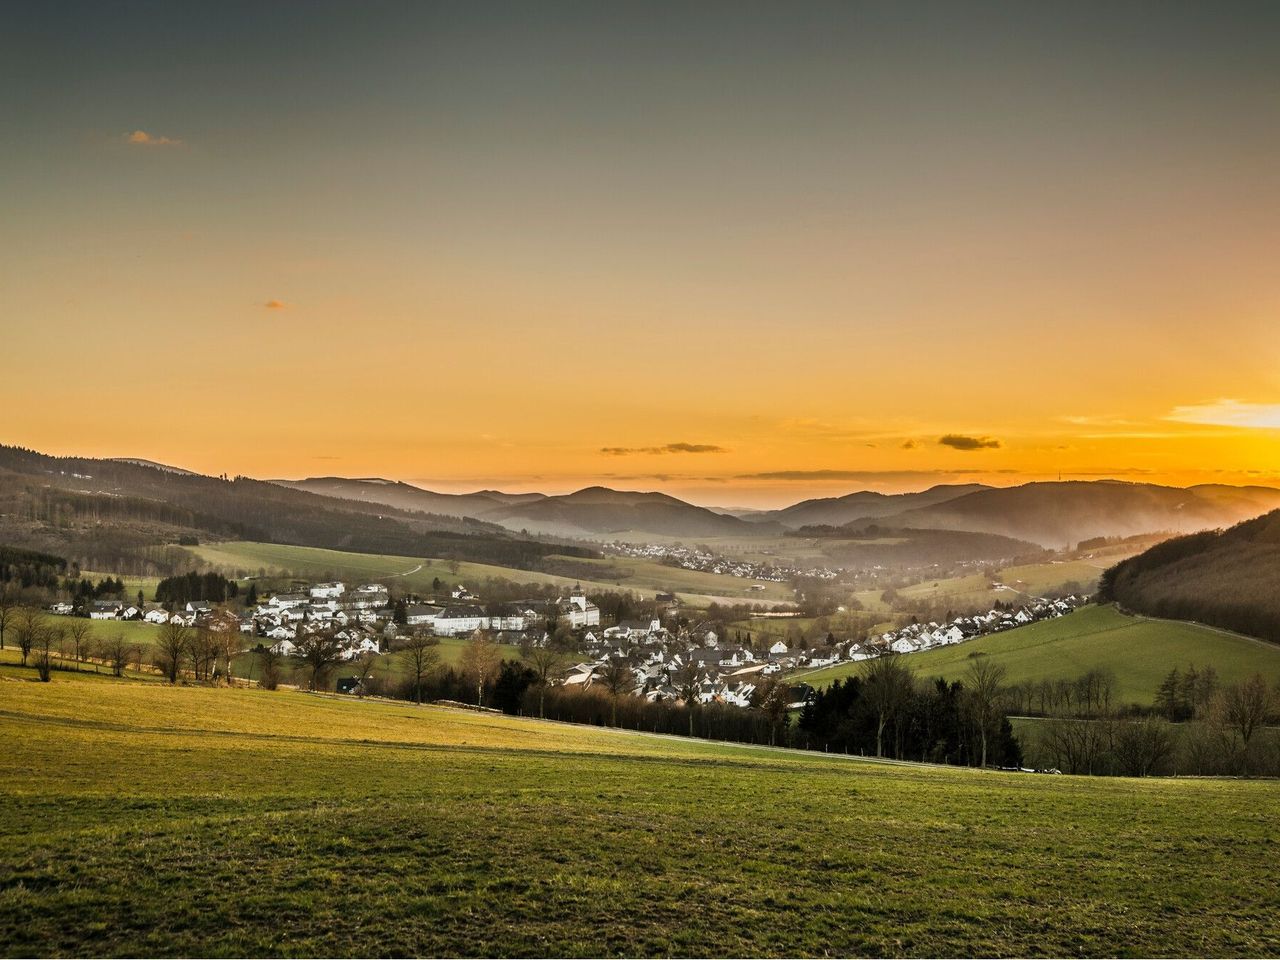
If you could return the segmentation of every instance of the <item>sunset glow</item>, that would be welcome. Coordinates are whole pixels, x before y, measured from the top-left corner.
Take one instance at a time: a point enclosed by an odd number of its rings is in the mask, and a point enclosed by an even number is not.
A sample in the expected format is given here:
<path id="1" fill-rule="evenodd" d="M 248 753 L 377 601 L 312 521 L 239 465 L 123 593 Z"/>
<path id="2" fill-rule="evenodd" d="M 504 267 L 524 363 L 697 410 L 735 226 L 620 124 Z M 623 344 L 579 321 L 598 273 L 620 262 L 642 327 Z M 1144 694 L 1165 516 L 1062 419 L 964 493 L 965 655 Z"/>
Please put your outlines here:
<path id="1" fill-rule="evenodd" d="M 1114 477 L 1168 483 L 1280 483 L 1280 115 L 1274 9 L 1230 16 L 1175 7 L 1101 13 L 1016 7 L 916 20 L 905 7 L 698 6 L 581 7 L 564 17 L 549 7 L 141 5 L 128 16 L 92 3 L 5 32 L 4 160 L 0 310 L 4 330 L 3 441 L 71 455 L 141 457 L 215 474 L 384 476 L 451 492 L 482 487 L 562 492 L 592 483 L 671 492 L 709 505 L 763 506 L 860 489 L 907 490 L 942 482 Z"/>

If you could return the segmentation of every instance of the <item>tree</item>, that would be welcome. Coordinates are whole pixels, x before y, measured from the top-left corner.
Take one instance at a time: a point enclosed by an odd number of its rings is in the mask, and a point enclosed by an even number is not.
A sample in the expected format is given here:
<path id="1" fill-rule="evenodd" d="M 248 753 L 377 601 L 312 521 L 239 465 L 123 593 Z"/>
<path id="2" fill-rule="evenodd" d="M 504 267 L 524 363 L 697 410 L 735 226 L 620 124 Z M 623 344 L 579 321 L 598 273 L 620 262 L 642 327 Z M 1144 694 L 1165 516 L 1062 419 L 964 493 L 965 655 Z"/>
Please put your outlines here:
<path id="1" fill-rule="evenodd" d="M 192 632 L 184 625 L 170 621 L 161 626 L 153 646 L 153 661 L 170 684 L 176 684 L 184 662 L 187 657 Z"/>
<path id="2" fill-rule="evenodd" d="M 309 690 L 315 691 L 324 686 L 331 670 L 339 662 L 343 647 L 341 641 L 336 638 L 333 631 L 323 630 L 300 637 L 295 643 L 294 657 L 309 671 Z"/>
<path id="3" fill-rule="evenodd" d="M 45 616 L 38 608 L 31 606 L 22 606 L 17 609 L 14 628 L 15 637 L 21 653 L 21 662 L 24 667 L 28 665 L 28 659 L 41 634 L 45 627 Z"/>
<path id="4" fill-rule="evenodd" d="M 273 647 L 265 646 L 260 646 L 256 652 L 262 666 L 261 677 L 258 684 L 261 689 L 276 690 L 280 680 L 280 669 L 283 657 Z"/>
<path id="5" fill-rule="evenodd" d="M 476 684 L 477 694 L 477 705 L 483 706 L 483 698 L 484 688 L 491 678 L 495 676 L 500 667 L 502 656 L 500 647 L 495 643 L 490 635 L 483 631 L 477 631 L 468 645 L 464 648 L 460 660 L 460 666 L 463 673 L 473 679 Z"/>
<path id="6" fill-rule="evenodd" d="M 1223 711 L 1225 720 L 1239 732 L 1246 749 L 1258 727 L 1264 723 L 1271 711 L 1272 701 L 1271 693 L 1264 679 L 1260 675 L 1256 674 L 1242 683 L 1233 683 L 1223 689 Z"/>
<path id="7" fill-rule="evenodd" d="M 1004 666 L 985 657 L 978 657 L 971 660 L 966 675 L 966 686 L 969 700 L 979 732 L 980 744 L 980 766 L 987 767 L 988 735 L 999 713 L 999 702 L 1003 683 L 1007 672 Z"/>
<path id="8" fill-rule="evenodd" d="M 220 609 L 211 616 L 208 625 L 213 635 L 212 639 L 216 658 L 222 660 L 221 675 L 229 685 L 231 681 L 234 661 L 245 649 L 244 636 L 240 629 L 240 619 L 232 610 Z M 215 662 L 215 672 L 218 669 Z"/>
<path id="9" fill-rule="evenodd" d="M 544 718 L 545 692 L 549 681 L 562 669 L 567 658 L 565 652 L 549 642 L 545 644 L 536 645 L 528 643 L 522 644 L 521 655 L 535 675 L 535 681 L 539 687 L 539 718 Z"/>
<path id="10" fill-rule="evenodd" d="M 396 654 L 400 662 L 404 664 L 413 683 L 414 699 L 416 703 L 422 703 L 422 686 L 424 678 L 436 667 L 440 659 L 438 648 L 440 643 L 436 638 L 421 632 L 416 632 L 402 643 Z"/>
<path id="11" fill-rule="evenodd" d="M 688 663 L 679 669 L 672 677 L 672 682 L 678 696 L 683 702 L 688 715 L 689 725 L 689 736 L 694 737 L 694 727 L 695 707 L 699 693 L 698 678 L 698 670 L 694 664 Z"/>
<path id="12" fill-rule="evenodd" d="M 769 724 L 770 746 L 776 745 L 776 732 L 789 722 L 790 687 L 779 676 L 774 675 L 765 679 L 756 690 L 753 696 L 754 705 L 760 710 Z"/>
<path id="13" fill-rule="evenodd" d="M 34 662 L 39 678 L 43 682 L 49 682 L 51 678 L 52 660 L 52 648 L 62 635 L 62 627 L 53 627 L 45 624 L 36 630 L 34 641 L 35 651 Z"/>
<path id="14" fill-rule="evenodd" d="M 876 757 L 883 757 L 883 735 L 887 724 L 896 720 L 911 693 L 914 683 L 914 676 L 910 668 L 902 663 L 900 655 L 892 652 L 885 652 L 865 662 L 862 675 L 863 685 L 863 694 L 875 713 L 877 718 L 876 739 Z"/>
<path id="15" fill-rule="evenodd" d="M 114 676 L 121 677 L 128 665 L 136 659 L 138 655 L 137 647 L 127 643 L 123 635 L 118 633 L 100 643 L 99 652 L 111 667 Z"/>
<path id="16" fill-rule="evenodd" d="M 611 726 L 616 726 L 617 702 L 620 695 L 634 690 L 635 680 L 633 672 L 629 664 L 624 660 L 610 659 L 598 674 L 601 683 L 609 693 L 611 698 Z"/>
<path id="17" fill-rule="evenodd" d="M 87 655 L 92 635 L 92 629 L 91 622 L 82 618 L 71 618 L 65 629 L 65 634 L 71 645 L 73 651 L 77 672 L 81 662 Z"/>
<path id="18" fill-rule="evenodd" d="M 6 632 L 11 625 L 16 613 L 18 605 L 16 596 L 9 583 L 0 583 L 0 650 L 4 649 Z"/>
<path id="19" fill-rule="evenodd" d="M 188 639 L 188 654 L 196 680 L 209 680 L 212 676 L 221 645 L 220 636 L 206 627 L 200 627 L 192 631 Z"/>

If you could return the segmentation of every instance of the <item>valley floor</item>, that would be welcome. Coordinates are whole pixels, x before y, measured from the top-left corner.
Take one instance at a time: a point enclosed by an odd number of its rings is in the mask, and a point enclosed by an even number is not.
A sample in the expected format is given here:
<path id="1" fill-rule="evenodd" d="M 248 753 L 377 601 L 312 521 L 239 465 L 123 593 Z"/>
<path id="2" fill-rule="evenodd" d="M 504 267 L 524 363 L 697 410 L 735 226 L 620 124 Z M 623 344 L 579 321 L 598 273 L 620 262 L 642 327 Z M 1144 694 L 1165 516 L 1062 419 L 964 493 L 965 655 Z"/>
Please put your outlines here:
<path id="1" fill-rule="evenodd" d="M 1280 889 L 1273 872 L 1280 841 L 1280 786 L 1272 782 L 1095 780 L 915 767 L 619 733 L 447 709 L 253 690 L 212 689 L 57 676 L 52 684 L 0 679 L 0 950 L 9 955 L 114 954 L 808 955 L 813 954 L 968 955 L 1255 955 L 1280 953 Z"/>

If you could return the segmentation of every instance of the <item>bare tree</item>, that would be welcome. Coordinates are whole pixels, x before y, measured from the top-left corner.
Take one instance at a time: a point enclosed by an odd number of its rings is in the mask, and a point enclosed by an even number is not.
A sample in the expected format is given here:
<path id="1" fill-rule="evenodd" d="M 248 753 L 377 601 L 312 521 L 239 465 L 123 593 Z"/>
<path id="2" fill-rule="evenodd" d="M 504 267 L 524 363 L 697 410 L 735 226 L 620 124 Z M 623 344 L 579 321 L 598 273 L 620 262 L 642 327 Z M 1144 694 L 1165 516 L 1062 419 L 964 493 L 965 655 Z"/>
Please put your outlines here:
<path id="1" fill-rule="evenodd" d="M 562 670 L 568 655 L 552 642 L 540 645 L 524 644 L 521 649 L 522 658 L 527 662 L 536 675 L 539 688 L 539 717 L 543 718 L 545 714 L 544 710 L 545 692 L 549 681 Z"/>
<path id="2" fill-rule="evenodd" d="M 4 650 L 6 633 L 13 621 L 18 605 L 16 594 L 8 583 L 2 583 L 0 587 L 0 650 Z"/>
<path id="3" fill-rule="evenodd" d="M 213 635 L 213 644 L 216 648 L 214 670 L 219 673 L 229 685 L 233 675 L 233 666 L 236 659 L 245 649 L 244 636 L 240 629 L 240 618 L 230 609 L 220 609 L 211 616 L 208 625 Z M 215 660 L 221 660 L 220 668 Z"/>
<path id="4" fill-rule="evenodd" d="M 1256 674 L 1242 683 L 1232 683 L 1222 690 L 1222 703 L 1224 719 L 1239 732 L 1246 749 L 1255 732 L 1266 720 L 1272 709 L 1272 695 L 1265 681 L 1260 675 Z"/>
<path id="5" fill-rule="evenodd" d="M 280 681 L 280 669 L 283 658 L 273 647 L 263 646 L 258 649 L 257 655 L 262 665 L 262 674 L 258 684 L 261 689 L 276 690 Z"/>
<path id="6" fill-rule="evenodd" d="M 610 695 L 611 701 L 611 726 L 616 726 L 617 705 L 618 699 L 623 693 L 629 693 L 633 691 L 635 686 L 635 680 L 633 672 L 629 664 L 625 660 L 611 659 L 599 672 L 600 681 Z"/>
<path id="7" fill-rule="evenodd" d="M 332 669 L 339 661 L 343 647 L 332 631 L 322 630 L 301 637 L 296 641 L 294 657 L 309 670 L 309 689 L 314 692 L 324 686 Z"/>
<path id="8" fill-rule="evenodd" d="M 1003 683 L 1007 672 L 1004 666 L 985 657 L 976 657 L 970 661 L 966 676 L 965 687 L 979 731 L 980 743 L 980 764 L 984 769 L 987 765 L 988 745 L 988 736 L 999 713 L 999 702 Z"/>
<path id="9" fill-rule="evenodd" d="M 883 733 L 888 723 L 896 720 L 911 694 L 914 687 L 914 675 L 910 668 L 902 663 L 901 655 L 891 652 L 886 652 L 864 662 L 863 675 L 863 693 L 877 715 L 876 752 L 877 757 L 883 757 Z"/>
<path id="10" fill-rule="evenodd" d="M 153 661 L 170 684 L 176 684 L 187 655 L 192 633 L 185 625 L 171 621 L 160 627 L 153 645 Z"/>
<path id="11" fill-rule="evenodd" d="M 672 680 L 678 696 L 683 702 L 688 714 L 689 726 L 689 737 L 694 736 L 694 726 L 695 708 L 699 694 L 698 677 L 698 670 L 694 664 L 688 663 L 683 666 L 673 675 Z"/>
<path id="12" fill-rule="evenodd" d="M 418 630 L 404 641 L 396 652 L 397 659 L 405 665 L 413 684 L 415 702 L 420 704 L 422 700 L 422 686 L 424 678 L 439 664 L 439 640 Z"/>
<path id="13" fill-rule="evenodd" d="M 502 657 L 501 649 L 485 631 L 477 631 L 468 645 L 464 648 L 460 660 L 462 671 L 477 683 L 477 704 L 483 707 L 483 697 L 484 687 L 500 668 Z"/>
<path id="14" fill-rule="evenodd" d="M 380 655 L 373 651 L 364 651 L 356 661 L 359 671 L 355 678 L 357 682 L 358 696 L 362 698 L 366 695 L 368 685 L 372 677 L 373 669 L 378 661 Z"/>
<path id="15" fill-rule="evenodd" d="M 71 618 L 65 630 L 66 637 L 71 645 L 77 670 L 78 672 L 82 660 L 87 656 L 93 632 L 91 622 L 83 618 Z"/>
<path id="16" fill-rule="evenodd" d="M 53 648 L 59 641 L 62 635 L 62 628 L 43 624 L 35 631 L 34 640 L 34 662 L 39 678 L 43 682 L 49 682 L 51 678 Z"/>
<path id="17" fill-rule="evenodd" d="M 211 678 L 221 645 L 218 635 L 206 627 L 195 628 L 188 640 L 188 654 L 190 658 L 195 679 L 201 681 L 206 681 Z"/>
<path id="18" fill-rule="evenodd" d="M 111 667 L 114 676 L 121 677 L 129 664 L 137 659 L 138 653 L 137 647 L 127 643 L 123 635 L 118 633 L 99 644 L 99 652 Z"/>
<path id="19" fill-rule="evenodd" d="M 45 627 L 45 616 L 37 607 L 26 605 L 17 608 L 14 620 L 14 633 L 21 655 L 21 662 L 24 667 L 28 665 L 28 659 L 40 636 Z"/>
<path id="20" fill-rule="evenodd" d="M 1112 738 L 1112 750 L 1121 772 L 1128 776 L 1145 777 L 1159 770 L 1172 754 L 1174 745 L 1171 724 L 1162 718 L 1150 717 L 1144 719 L 1117 723 Z"/>

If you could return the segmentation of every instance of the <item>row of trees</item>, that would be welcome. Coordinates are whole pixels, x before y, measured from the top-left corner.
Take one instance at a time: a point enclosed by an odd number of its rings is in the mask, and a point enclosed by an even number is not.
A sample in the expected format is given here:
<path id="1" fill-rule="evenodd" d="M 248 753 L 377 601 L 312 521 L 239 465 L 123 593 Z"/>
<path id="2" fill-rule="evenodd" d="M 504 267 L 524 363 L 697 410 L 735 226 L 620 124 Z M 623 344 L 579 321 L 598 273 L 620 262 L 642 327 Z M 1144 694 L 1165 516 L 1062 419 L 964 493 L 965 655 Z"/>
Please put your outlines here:
<path id="1" fill-rule="evenodd" d="M 106 662 L 116 676 L 122 676 L 128 665 L 138 660 L 138 649 L 119 635 L 101 638 L 94 637 L 89 621 L 76 619 L 50 618 L 40 608 L 29 605 L 13 605 L 0 602 L 0 649 L 7 637 L 19 651 L 22 665 L 34 667 L 41 681 L 51 680 L 51 671 L 70 661 L 78 671 L 81 664 L 96 658 Z"/>
<path id="2" fill-rule="evenodd" d="M 841 681 L 811 695 L 800 715 L 798 727 L 803 737 L 800 746 L 883 757 L 965 765 L 1021 766 L 1021 751 L 1008 720 L 1003 667 L 983 657 L 972 660 L 964 681 L 919 680 L 902 656 L 890 653 L 865 661 L 861 674 Z"/>

